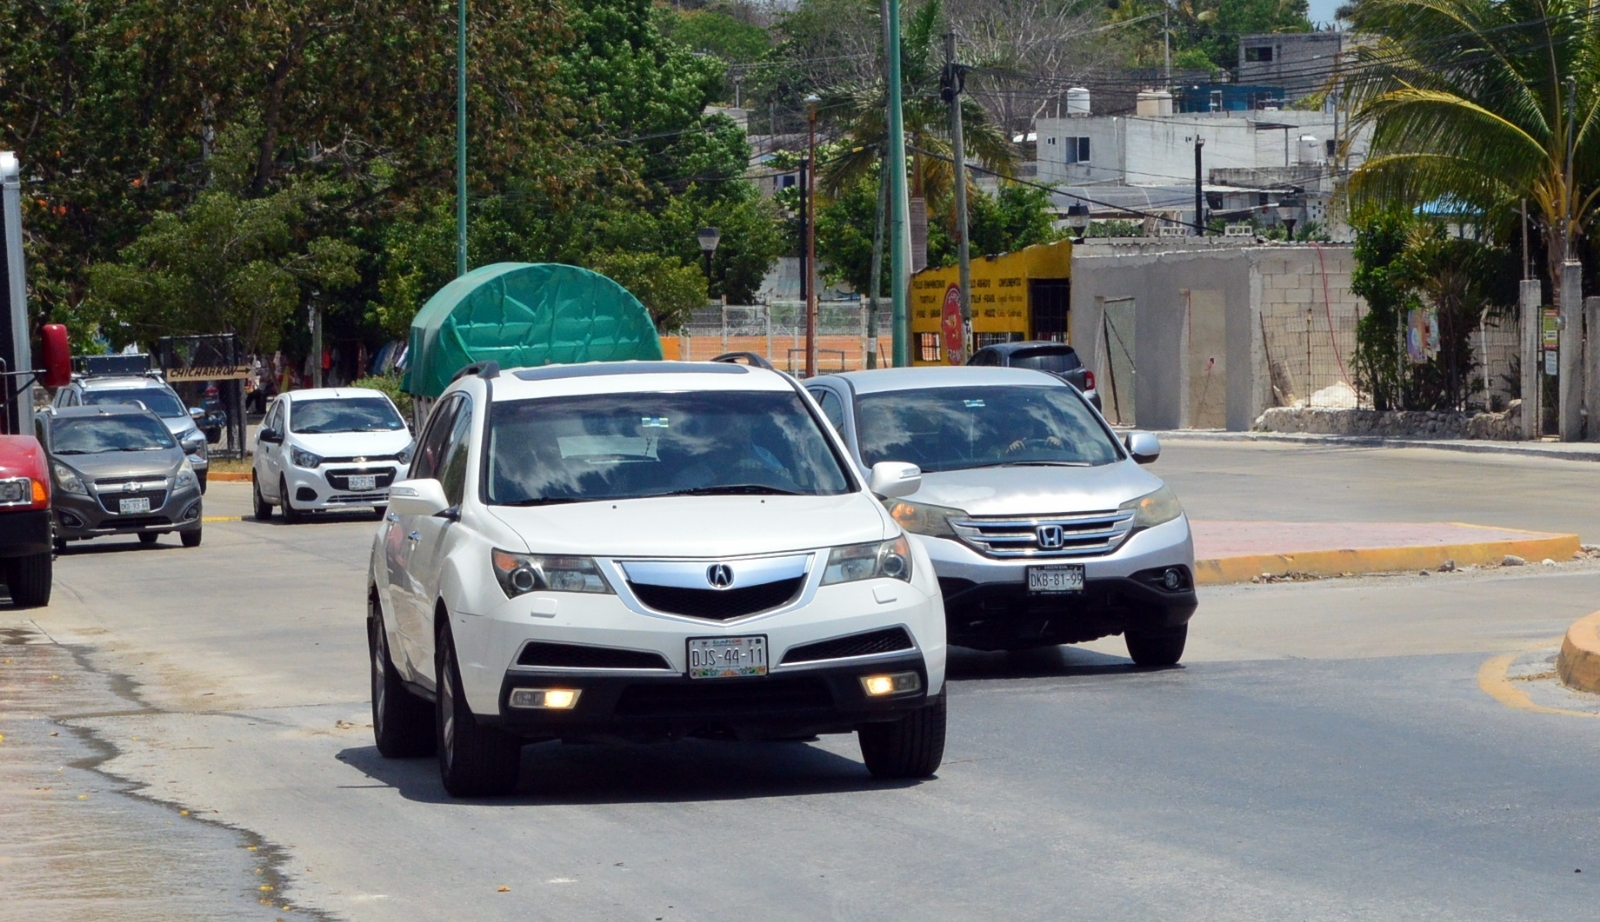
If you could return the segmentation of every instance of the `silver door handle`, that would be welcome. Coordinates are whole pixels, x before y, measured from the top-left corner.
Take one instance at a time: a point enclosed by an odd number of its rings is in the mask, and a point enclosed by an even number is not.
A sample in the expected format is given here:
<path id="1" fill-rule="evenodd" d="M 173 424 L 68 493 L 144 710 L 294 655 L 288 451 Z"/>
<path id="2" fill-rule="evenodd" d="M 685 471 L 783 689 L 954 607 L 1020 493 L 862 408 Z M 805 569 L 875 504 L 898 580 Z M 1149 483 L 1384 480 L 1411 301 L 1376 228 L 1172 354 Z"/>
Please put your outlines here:
<path id="1" fill-rule="evenodd" d="M 411 531 L 407 537 L 409 541 L 415 542 L 420 540 L 420 531 Z"/>

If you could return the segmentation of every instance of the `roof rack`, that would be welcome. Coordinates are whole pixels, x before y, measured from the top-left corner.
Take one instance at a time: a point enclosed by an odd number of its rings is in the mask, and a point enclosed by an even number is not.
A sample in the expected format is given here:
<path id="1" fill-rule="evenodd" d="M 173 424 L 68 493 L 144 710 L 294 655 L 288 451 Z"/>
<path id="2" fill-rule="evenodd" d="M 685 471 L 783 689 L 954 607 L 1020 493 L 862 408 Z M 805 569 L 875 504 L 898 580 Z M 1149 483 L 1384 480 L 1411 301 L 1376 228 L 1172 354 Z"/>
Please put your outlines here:
<path id="1" fill-rule="evenodd" d="M 482 362 L 472 363 L 462 368 L 451 378 L 452 382 L 469 375 L 477 376 L 486 380 L 492 380 L 499 376 L 500 369 L 497 360 L 487 360 Z"/>

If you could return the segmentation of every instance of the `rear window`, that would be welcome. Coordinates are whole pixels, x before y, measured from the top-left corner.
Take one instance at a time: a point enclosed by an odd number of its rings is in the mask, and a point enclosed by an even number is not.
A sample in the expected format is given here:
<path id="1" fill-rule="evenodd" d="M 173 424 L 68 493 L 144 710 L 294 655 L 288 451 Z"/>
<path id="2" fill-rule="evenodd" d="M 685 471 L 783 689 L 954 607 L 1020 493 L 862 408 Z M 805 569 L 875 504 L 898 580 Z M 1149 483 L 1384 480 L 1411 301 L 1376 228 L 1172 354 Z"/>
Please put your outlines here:
<path id="1" fill-rule="evenodd" d="M 796 393 L 734 391 L 593 395 L 493 403 L 488 426 L 486 499 L 490 504 L 517 505 L 624 499 L 671 495 L 762 493 L 810 495 L 839 494 L 853 489 L 851 481 L 816 420 Z"/>
<path id="2" fill-rule="evenodd" d="M 172 392 L 158 388 L 110 388 L 102 390 L 86 390 L 83 395 L 83 403 L 87 405 L 140 405 L 163 418 L 186 418 L 188 414 L 182 403 Z"/>
<path id="3" fill-rule="evenodd" d="M 1046 348 L 1017 350 L 1011 355 L 1010 366 L 1054 373 L 1061 373 L 1082 367 L 1082 363 L 1074 351 Z"/>

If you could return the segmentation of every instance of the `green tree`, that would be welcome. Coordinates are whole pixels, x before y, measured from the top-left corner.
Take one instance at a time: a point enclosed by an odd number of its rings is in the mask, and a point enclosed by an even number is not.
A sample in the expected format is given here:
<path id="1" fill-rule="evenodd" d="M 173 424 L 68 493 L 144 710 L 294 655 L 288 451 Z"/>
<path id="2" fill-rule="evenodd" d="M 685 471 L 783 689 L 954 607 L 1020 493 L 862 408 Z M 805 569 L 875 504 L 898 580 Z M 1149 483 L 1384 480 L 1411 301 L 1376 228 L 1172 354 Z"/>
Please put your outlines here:
<path id="1" fill-rule="evenodd" d="M 1356 236 L 1353 253 L 1356 266 L 1352 273 L 1351 290 L 1366 301 L 1368 310 L 1358 321 L 1355 359 L 1357 387 L 1370 396 L 1377 410 L 1399 409 L 1402 403 L 1402 382 L 1406 358 L 1403 340 L 1408 310 L 1421 306 L 1405 280 L 1401 260 L 1405 252 L 1413 219 L 1401 209 L 1372 210 L 1355 221 Z"/>
<path id="2" fill-rule="evenodd" d="M 627 252 L 596 253 L 587 260 L 588 267 L 612 279 L 633 294 L 648 310 L 658 330 L 664 333 L 676 332 L 688 322 L 691 312 L 707 305 L 705 277 L 699 265 L 687 264 L 677 258 L 653 253 Z"/>

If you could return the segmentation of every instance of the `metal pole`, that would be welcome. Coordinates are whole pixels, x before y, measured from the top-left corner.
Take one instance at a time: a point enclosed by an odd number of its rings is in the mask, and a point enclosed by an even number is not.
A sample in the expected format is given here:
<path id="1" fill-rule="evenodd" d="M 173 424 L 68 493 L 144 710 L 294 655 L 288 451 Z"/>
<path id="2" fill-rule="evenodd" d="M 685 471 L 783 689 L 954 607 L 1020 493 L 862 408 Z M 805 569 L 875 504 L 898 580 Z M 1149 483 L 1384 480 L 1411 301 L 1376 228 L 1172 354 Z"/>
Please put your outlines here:
<path id="1" fill-rule="evenodd" d="M 1170 0 L 1163 0 L 1163 34 L 1164 56 L 1164 76 L 1165 88 L 1170 90 L 1171 82 L 1170 28 Z"/>
<path id="2" fill-rule="evenodd" d="M 1563 265 L 1559 305 L 1560 328 L 1558 346 L 1558 419 L 1560 441 L 1567 442 L 1580 440 L 1582 425 L 1581 406 L 1583 390 L 1582 381 L 1582 354 L 1583 320 L 1581 304 L 1582 274 L 1582 262 L 1570 260 Z"/>
<path id="3" fill-rule="evenodd" d="M 1525 279 L 1520 284 L 1519 301 L 1522 318 L 1521 381 L 1522 403 L 1522 435 L 1525 440 L 1535 440 L 1542 436 L 1540 359 L 1542 348 L 1542 320 L 1541 316 L 1542 284 L 1539 280 Z"/>
<path id="4" fill-rule="evenodd" d="M 1530 267 L 1529 238 L 1526 199 L 1522 199 L 1520 205 L 1522 241 L 1522 279 L 1527 280 L 1531 278 Z"/>
<path id="5" fill-rule="evenodd" d="M 806 300 L 806 353 L 805 374 L 808 379 L 815 377 L 817 352 L 816 335 L 818 300 L 816 288 L 815 255 L 815 204 L 816 108 L 814 104 L 810 106 L 808 122 L 808 159 L 812 166 L 809 173 L 805 190 L 808 218 L 806 228 L 806 282 L 808 293 Z"/>
<path id="6" fill-rule="evenodd" d="M 878 368 L 878 314 L 881 289 L 882 263 L 887 214 L 888 182 L 884 171 L 880 168 L 874 240 L 871 262 L 870 297 L 867 318 L 866 368 L 871 369 Z"/>
<path id="7" fill-rule="evenodd" d="M 322 387 L 324 383 L 322 362 L 324 349 L 323 322 L 322 310 L 314 295 L 312 305 L 312 371 L 313 387 Z"/>
<path id="8" fill-rule="evenodd" d="M 963 326 L 962 355 L 949 357 L 951 364 L 961 364 L 969 350 L 972 332 L 971 287 L 971 273 L 964 140 L 961 101 L 964 79 L 956 59 L 956 37 L 953 31 L 945 34 L 945 55 L 946 59 L 945 90 L 950 108 L 955 209 L 955 225 L 959 274 L 959 306 Z"/>
<path id="9" fill-rule="evenodd" d="M 900 0 L 881 0 L 886 38 L 888 132 L 887 137 L 891 216 L 891 294 L 893 321 L 893 358 L 895 366 L 910 365 L 908 310 L 910 266 L 909 205 L 906 183 L 906 163 L 901 80 Z"/>
<path id="10" fill-rule="evenodd" d="M 467 0 L 458 0 L 457 83 L 457 161 L 456 165 L 457 193 L 457 276 L 466 274 L 468 265 L 467 244 L 467 178 L 466 174 L 467 156 L 466 128 L 467 108 L 466 100 L 467 60 Z"/>
<path id="11" fill-rule="evenodd" d="M 1204 236 L 1206 232 L 1206 223 L 1204 218 L 1202 180 L 1202 151 L 1205 141 L 1197 136 L 1194 143 L 1194 171 L 1195 222 L 1198 236 Z"/>

